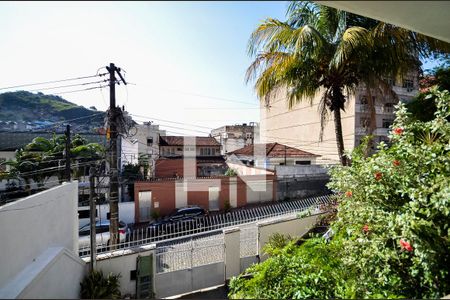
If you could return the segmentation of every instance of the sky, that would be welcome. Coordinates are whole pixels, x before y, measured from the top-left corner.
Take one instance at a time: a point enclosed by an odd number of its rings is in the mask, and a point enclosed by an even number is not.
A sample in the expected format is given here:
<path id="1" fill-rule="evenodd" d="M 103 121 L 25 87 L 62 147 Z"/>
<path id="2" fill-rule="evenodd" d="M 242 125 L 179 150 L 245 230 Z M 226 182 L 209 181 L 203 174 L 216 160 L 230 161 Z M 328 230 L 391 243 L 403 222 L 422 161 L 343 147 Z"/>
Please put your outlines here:
<path id="1" fill-rule="evenodd" d="M 0 39 L 2 43 L 0 50 L 0 87 L 71 78 L 105 72 L 104 66 L 114 63 L 125 71 L 125 78 L 130 84 L 116 86 L 117 104 L 125 107 L 137 122 L 152 121 L 173 135 L 207 135 L 211 129 L 226 125 L 254 122 L 259 122 L 258 102 L 251 83 L 246 84 L 244 78 L 246 69 L 253 59 L 247 55 L 247 44 L 251 33 L 261 21 L 269 17 L 284 19 L 288 2 L 284 1 L 210 1 L 167 2 L 0 2 Z M 100 110 L 106 110 L 109 104 L 109 92 L 106 88 L 60 95 L 67 100 L 86 107 L 94 106 Z M 81 89 L 77 87 L 41 91 L 47 94 Z M 30 86 L 28 90 L 61 85 Z M 434 64 L 428 63 L 427 68 Z"/>
<path id="2" fill-rule="evenodd" d="M 116 86 L 117 104 L 122 105 L 139 122 L 152 120 L 171 134 L 207 135 L 212 128 L 240 123 L 259 122 L 258 102 L 251 83 L 246 84 L 244 80 L 245 72 L 252 60 L 247 53 L 247 44 L 251 33 L 261 21 L 269 17 L 284 19 L 287 2 L 254 1 L 250 2 L 231 1 L 217 2 L 176 2 L 0 2 L 0 38 L 2 42 L 0 49 L 1 64 L 0 87 L 70 78 L 106 72 L 103 67 L 112 63 L 126 71 L 125 80 L 132 84 Z M 105 110 L 109 104 L 109 92 L 107 88 L 62 94 L 63 98 L 79 105 Z M 45 93 L 71 91 L 81 87 L 41 91 Z M 23 88 L 28 90 L 61 85 L 61 83 Z"/>

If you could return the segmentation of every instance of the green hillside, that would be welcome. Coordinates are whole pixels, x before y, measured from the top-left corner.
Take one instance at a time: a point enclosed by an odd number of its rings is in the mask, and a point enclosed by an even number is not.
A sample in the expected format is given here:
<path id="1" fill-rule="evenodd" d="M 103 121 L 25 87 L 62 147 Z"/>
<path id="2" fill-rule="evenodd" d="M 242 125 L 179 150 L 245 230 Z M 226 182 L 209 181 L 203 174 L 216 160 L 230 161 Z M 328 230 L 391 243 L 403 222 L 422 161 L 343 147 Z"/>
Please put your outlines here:
<path id="1" fill-rule="evenodd" d="M 59 96 L 51 95 L 40 93 L 35 94 L 27 91 L 18 91 L 0 94 L 0 121 L 23 121 L 30 122 L 40 120 L 46 120 L 55 122 L 82 118 L 82 119 L 73 121 L 70 123 L 91 123 L 91 125 L 102 124 L 104 115 L 95 110 L 88 109 L 82 106 L 79 106 L 66 100 Z M 92 115 L 98 115 L 97 117 L 89 118 L 83 118 Z"/>

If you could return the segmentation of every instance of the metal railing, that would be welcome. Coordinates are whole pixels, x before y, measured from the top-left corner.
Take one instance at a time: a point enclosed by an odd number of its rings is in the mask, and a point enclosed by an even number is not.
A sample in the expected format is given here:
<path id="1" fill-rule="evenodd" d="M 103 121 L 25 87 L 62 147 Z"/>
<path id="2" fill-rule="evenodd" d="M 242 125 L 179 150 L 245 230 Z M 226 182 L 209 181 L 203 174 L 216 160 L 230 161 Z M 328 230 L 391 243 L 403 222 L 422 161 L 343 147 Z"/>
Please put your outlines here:
<path id="1" fill-rule="evenodd" d="M 136 229 L 127 233 L 126 240 L 116 245 L 111 246 L 107 245 L 97 245 L 97 253 L 111 252 L 111 249 L 117 249 L 123 251 L 126 249 L 138 248 L 145 245 L 164 242 L 176 239 L 184 238 L 218 230 L 221 229 L 268 219 L 275 218 L 292 214 L 296 214 L 302 211 L 309 210 L 320 211 L 320 206 L 330 202 L 330 195 L 302 199 L 285 201 L 267 204 L 259 207 L 238 209 L 225 213 L 215 214 L 187 221 L 182 221 L 170 224 L 162 224 L 159 226 L 142 228 Z M 79 248 L 79 253 L 80 257 L 86 257 L 90 255 L 90 251 L 89 247 Z M 246 255 L 246 250 L 241 250 L 241 255 Z M 254 253 L 249 250 L 249 254 Z"/>
<path id="2" fill-rule="evenodd" d="M 192 268 L 215 263 L 224 262 L 224 249 L 225 245 L 223 232 L 218 234 L 208 236 L 192 237 L 187 241 L 173 241 L 168 245 L 156 248 L 156 273 L 163 273 Z"/>

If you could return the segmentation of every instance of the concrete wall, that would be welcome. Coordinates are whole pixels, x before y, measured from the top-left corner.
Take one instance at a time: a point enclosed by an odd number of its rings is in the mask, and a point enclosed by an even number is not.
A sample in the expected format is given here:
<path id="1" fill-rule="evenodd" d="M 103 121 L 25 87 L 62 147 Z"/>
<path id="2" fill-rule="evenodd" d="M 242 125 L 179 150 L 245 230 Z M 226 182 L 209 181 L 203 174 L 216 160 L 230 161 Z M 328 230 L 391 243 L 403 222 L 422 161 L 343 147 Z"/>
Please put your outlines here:
<path id="1" fill-rule="evenodd" d="M 97 270 L 102 270 L 105 275 L 112 273 L 121 275 L 119 279 L 121 295 L 125 295 L 127 294 L 132 295 L 136 295 L 136 280 L 131 278 L 131 271 L 137 270 L 137 260 L 138 256 L 149 256 L 154 252 L 150 249 L 139 253 L 133 253 L 126 255 L 102 259 L 97 261 Z"/>
<path id="2" fill-rule="evenodd" d="M 0 245 L 0 287 L 4 293 L 16 294 L 20 297 L 30 297 L 35 298 L 39 297 L 70 298 L 78 297 L 79 282 L 67 282 L 71 279 L 80 278 L 82 269 L 78 267 L 76 256 L 78 249 L 78 226 L 77 207 L 78 197 L 77 182 L 74 181 L 13 202 L 0 207 Z M 60 250 L 49 251 L 49 248 L 55 248 Z M 58 277 L 67 276 L 67 280 Z M 56 284 L 48 284 L 52 281 Z"/>
<path id="3" fill-rule="evenodd" d="M 316 214 L 308 217 L 303 218 L 299 218 L 294 216 L 280 220 L 271 220 L 258 223 L 258 251 L 260 254 L 261 261 L 267 259 L 267 255 L 263 254 L 262 247 L 268 242 L 270 237 L 275 233 L 282 233 L 282 234 L 300 237 L 304 235 L 316 224 L 320 217 L 320 214 Z"/>
<path id="4" fill-rule="evenodd" d="M 64 247 L 76 253 L 78 249 L 77 186 L 77 182 L 65 183 L 59 186 L 5 205 L 0 207 L 0 254 L 0 265 L 2 270 L 0 273 L 0 286 L 17 274 L 49 247 Z"/>
<path id="5" fill-rule="evenodd" d="M 237 276 L 241 271 L 241 264 L 240 255 L 235 255 L 240 253 L 240 231 L 238 227 L 232 228 L 224 230 L 224 241 L 226 246 L 225 249 L 225 279 L 229 279 L 233 276 Z"/>
<path id="6" fill-rule="evenodd" d="M 4 287 L 0 289 L 0 298 L 4 299 L 8 298 L 31 299 L 75 299 L 80 297 L 80 288 L 79 284 L 87 272 L 86 264 L 77 256 L 66 249 L 61 247 L 54 247 L 48 249 L 38 257 L 24 269 L 11 281 Z"/>
<path id="7" fill-rule="evenodd" d="M 275 167 L 277 178 L 284 177 L 293 177 L 309 175 L 324 175 L 328 174 L 328 171 L 326 167 L 321 165 L 297 165 L 293 166 L 277 166 Z"/>
<path id="8" fill-rule="evenodd" d="M 321 176 L 290 178 L 279 179 L 277 183 L 277 193 L 276 200 L 282 200 L 311 197 L 318 196 L 330 193 L 330 190 L 325 186 L 329 181 L 329 175 L 323 175 Z"/>
<path id="9" fill-rule="evenodd" d="M 160 298 L 183 294 L 217 285 L 224 284 L 225 280 L 224 275 L 224 262 L 220 263 L 215 263 L 183 270 L 158 274 L 155 277 L 155 298 Z"/>

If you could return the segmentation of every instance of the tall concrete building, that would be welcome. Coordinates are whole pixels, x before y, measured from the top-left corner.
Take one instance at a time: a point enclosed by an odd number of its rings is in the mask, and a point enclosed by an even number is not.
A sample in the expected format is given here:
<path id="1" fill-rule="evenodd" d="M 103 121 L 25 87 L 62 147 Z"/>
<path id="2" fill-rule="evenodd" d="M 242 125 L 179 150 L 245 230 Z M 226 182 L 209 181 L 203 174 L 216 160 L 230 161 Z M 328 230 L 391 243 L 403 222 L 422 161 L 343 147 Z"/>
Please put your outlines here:
<path id="1" fill-rule="evenodd" d="M 334 120 L 332 114 L 328 114 L 328 120 L 324 129 L 322 141 L 319 141 L 320 125 L 320 115 L 318 109 L 322 93 L 318 93 L 311 103 L 307 100 L 297 104 L 289 111 L 285 93 L 280 90 L 271 100 L 269 104 L 261 104 L 260 111 L 260 134 L 261 142 L 267 143 L 276 142 L 317 154 L 321 156 L 316 163 L 331 164 L 338 163 L 339 159 L 336 144 Z M 341 113 L 344 145 L 346 151 L 350 150 L 359 145 L 363 137 L 367 135 L 370 117 L 368 106 L 368 94 L 366 88 L 357 88 L 355 95 L 348 95 L 345 111 Z M 372 91 L 371 94 L 375 101 L 376 117 L 376 128 L 373 133 L 375 137 L 375 142 L 386 141 L 389 128 L 395 118 L 393 105 L 397 105 L 397 101 L 376 91 Z M 401 80 L 390 80 L 394 92 L 398 95 L 399 101 L 406 102 L 410 101 L 418 92 L 418 75 L 407 76 Z"/>
<path id="2" fill-rule="evenodd" d="M 166 131 L 159 128 L 159 125 L 152 124 L 152 122 L 145 122 L 142 124 L 136 125 L 136 133 L 134 137 L 137 141 L 138 145 L 138 155 L 142 157 L 143 156 L 147 158 L 149 163 L 149 173 L 151 173 L 146 175 L 153 177 L 155 170 L 155 163 L 159 156 L 159 138 L 166 135 Z"/>
<path id="3" fill-rule="evenodd" d="M 258 135 L 259 129 L 259 125 L 254 122 L 250 122 L 249 124 L 245 123 L 241 124 L 223 126 L 212 130 L 210 135 L 215 138 L 221 145 L 221 155 L 224 155 L 228 153 L 252 144 L 253 144 Z"/>

